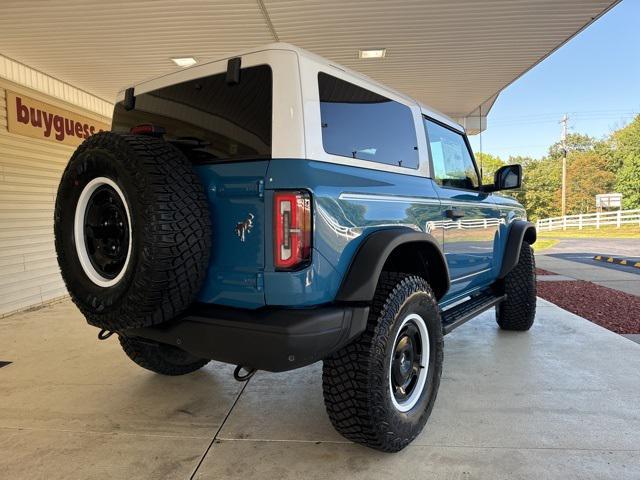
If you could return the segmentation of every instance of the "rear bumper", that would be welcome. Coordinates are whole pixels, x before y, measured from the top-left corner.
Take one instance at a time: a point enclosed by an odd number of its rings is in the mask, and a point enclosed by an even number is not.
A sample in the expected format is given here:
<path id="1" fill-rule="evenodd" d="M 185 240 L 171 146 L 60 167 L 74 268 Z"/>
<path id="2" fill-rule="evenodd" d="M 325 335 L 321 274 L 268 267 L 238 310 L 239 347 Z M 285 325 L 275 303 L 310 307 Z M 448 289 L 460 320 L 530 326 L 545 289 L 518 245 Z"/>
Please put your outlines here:
<path id="1" fill-rule="evenodd" d="M 128 330 L 122 333 L 128 336 L 139 337 L 177 346 L 199 357 L 275 372 L 290 370 L 308 365 L 326 357 L 348 343 L 366 329 L 369 307 L 356 306 L 329 306 L 306 309 L 265 308 L 253 311 L 205 304 L 197 304 L 179 318 L 159 326 Z"/>

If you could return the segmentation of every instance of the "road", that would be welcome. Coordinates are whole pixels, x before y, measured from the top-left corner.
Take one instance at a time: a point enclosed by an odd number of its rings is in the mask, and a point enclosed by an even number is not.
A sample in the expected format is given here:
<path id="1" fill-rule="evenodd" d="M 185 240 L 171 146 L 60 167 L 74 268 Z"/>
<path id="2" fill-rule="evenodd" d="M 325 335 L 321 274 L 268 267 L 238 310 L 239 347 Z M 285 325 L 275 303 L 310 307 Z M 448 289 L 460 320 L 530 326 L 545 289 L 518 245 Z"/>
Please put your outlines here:
<path id="1" fill-rule="evenodd" d="M 620 257 L 629 259 L 635 261 L 640 261 L 640 239 L 614 239 L 596 238 L 594 239 L 582 238 L 580 239 L 560 239 L 558 243 L 552 247 L 544 250 L 542 253 L 547 256 L 600 267 L 607 269 L 630 273 L 640 275 L 640 268 L 635 268 L 631 266 L 626 266 L 594 261 L 593 256 L 598 255 Z"/>
<path id="2" fill-rule="evenodd" d="M 636 239 L 560 239 L 558 243 L 553 247 L 536 254 L 537 267 L 575 279 L 589 281 L 607 287 L 635 295 L 640 296 L 640 269 L 630 266 L 621 266 L 593 260 L 594 255 L 601 255 L 621 257 L 633 259 L 640 257 L 640 240 Z"/>

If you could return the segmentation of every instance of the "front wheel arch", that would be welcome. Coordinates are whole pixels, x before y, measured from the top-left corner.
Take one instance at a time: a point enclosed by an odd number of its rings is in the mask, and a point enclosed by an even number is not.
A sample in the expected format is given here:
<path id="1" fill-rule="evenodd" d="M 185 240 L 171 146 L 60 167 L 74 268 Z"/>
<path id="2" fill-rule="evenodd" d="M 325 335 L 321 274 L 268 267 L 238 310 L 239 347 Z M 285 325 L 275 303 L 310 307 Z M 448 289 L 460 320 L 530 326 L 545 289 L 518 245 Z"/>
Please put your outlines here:
<path id="1" fill-rule="evenodd" d="M 523 242 L 527 242 L 530 246 L 536 242 L 537 237 L 537 233 L 533 223 L 522 220 L 514 220 L 509 227 L 507 238 L 498 279 L 503 279 L 518 263 Z"/>

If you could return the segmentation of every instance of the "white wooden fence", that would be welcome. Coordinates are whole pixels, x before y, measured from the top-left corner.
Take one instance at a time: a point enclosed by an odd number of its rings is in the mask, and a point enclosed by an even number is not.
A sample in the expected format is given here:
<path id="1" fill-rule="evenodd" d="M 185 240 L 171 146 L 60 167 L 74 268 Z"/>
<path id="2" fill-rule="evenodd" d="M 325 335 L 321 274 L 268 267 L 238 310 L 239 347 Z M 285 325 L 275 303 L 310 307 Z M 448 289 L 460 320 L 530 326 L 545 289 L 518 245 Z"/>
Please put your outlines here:
<path id="1" fill-rule="evenodd" d="M 631 210 L 624 210 L 601 212 L 587 214 L 571 215 L 560 217 L 555 217 L 537 220 L 537 229 L 541 231 L 564 230 L 571 228 L 582 229 L 588 227 L 594 227 L 598 229 L 603 226 L 612 226 L 619 228 L 623 225 L 628 224 L 632 224 L 640 226 L 640 209 L 635 209 Z"/>

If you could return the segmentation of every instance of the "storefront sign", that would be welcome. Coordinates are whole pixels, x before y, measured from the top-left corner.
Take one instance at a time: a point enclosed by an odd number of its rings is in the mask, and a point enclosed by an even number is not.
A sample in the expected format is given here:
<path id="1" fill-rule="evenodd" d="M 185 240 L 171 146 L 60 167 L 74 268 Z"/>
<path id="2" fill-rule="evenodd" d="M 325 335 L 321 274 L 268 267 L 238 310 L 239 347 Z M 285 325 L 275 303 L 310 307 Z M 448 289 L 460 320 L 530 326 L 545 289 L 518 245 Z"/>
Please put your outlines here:
<path id="1" fill-rule="evenodd" d="M 109 125 L 75 113 L 34 99 L 30 97 L 7 90 L 6 97 L 8 124 L 9 132 L 34 138 L 47 140 L 63 144 L 77 146 L 94 133 L 110 129 Z"/>

